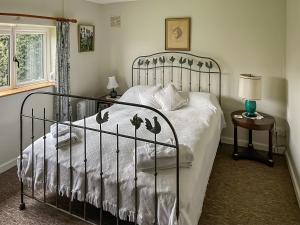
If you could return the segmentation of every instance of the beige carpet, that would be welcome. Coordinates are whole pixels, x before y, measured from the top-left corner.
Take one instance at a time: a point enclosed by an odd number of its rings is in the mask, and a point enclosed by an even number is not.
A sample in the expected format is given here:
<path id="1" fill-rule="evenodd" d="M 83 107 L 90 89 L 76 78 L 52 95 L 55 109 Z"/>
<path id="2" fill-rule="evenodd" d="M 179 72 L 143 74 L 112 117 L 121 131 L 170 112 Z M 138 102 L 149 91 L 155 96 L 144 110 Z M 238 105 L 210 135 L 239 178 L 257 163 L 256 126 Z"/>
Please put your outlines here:
<path id="1" fill-rule="evenodd" d="M 224 145 L 219 150 L 214 165 L 207 192 L 202 214 L 199 225 L 300 225 L 300 211 L 296 199 L 287 167 L 284 157 L 280 156 L 275 156 L 275 167 L 271 168 L 259 163 L 248 161 L 232 161 L 231 156 L 232 146 Z M 19 184 L 16 177 L 16 167 L 0 175 L 0 224 L 6 225 L 15 224 L 29 225 L 50 224 L 56 225 L 79 224 L 87 224 L 40 203 L 26 198 L 26 203 L 27 209 L 24 211 L 18 211 L 19 201 Z"/>
<path id="2" fill-rule="evenodd" d="M 300 210 L 296 198 L 285 158 L 282 156 L 275 156 L 275 167 L 271 168 L 260 163 L 246 160 L 235 161 L 231 159 L 231 155 L 233 147 L 229 145 L 222 145 L 216 157 L 212 173 L 210 179 L 203 208 L 202 215 L 200 219 L 199 225 L 300 225 Z"/>

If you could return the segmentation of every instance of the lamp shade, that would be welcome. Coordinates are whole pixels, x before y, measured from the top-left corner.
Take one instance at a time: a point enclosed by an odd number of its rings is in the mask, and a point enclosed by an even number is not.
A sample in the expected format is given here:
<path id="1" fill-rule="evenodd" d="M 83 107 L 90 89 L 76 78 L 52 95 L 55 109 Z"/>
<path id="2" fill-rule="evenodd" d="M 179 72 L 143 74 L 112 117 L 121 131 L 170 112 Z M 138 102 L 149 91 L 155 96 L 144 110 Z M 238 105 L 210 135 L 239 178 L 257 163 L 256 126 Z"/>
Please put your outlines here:
<path id="1" fill-rule="evenodd" d="M 261 99 L 262 91 L 261 89 L 262 85 L 261 78 L 260 76 L 256 76 L 249 74 L 242 74 L 240 75 L 239 86 L 239 97 L 243 99 L 250 100 L 259 100 Z"/>
<path id="2" fill-rule="evenodd" d="M 119 85 L 117 81 L 116 80 L 115 76 L 110 76 L 112 77 L 108 77 L 108 80 L 107 89 L 114 89 L 119 87 Z"/>

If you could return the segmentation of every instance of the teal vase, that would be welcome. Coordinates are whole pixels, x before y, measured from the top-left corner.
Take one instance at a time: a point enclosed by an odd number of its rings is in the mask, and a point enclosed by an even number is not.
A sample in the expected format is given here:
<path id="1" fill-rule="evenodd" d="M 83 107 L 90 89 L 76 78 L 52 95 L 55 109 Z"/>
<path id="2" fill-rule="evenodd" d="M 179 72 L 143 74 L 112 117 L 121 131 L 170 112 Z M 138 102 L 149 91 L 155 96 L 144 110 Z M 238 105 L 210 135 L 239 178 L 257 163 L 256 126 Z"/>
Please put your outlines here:
<path id="1" fill-rule="evenodd" d="M 249 117 L 256 117 L 256 101 L 248 100 L 245 101 L 245 105 L 246 115 Z"/>

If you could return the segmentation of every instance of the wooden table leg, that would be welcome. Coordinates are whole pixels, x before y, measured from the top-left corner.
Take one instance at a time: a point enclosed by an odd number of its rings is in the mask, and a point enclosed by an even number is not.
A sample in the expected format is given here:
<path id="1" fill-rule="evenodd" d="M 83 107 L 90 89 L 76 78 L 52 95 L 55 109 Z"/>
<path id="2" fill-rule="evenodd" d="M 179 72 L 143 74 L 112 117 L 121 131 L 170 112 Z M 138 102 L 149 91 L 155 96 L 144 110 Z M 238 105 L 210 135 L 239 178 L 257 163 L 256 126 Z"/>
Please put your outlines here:
<path id="1" fill-rule="evenodd" d="M 270 166 L 273 166 L 274 165 L 273 158 L 273 135 L 272 130 L 269 130 L 269 149 L 268 156 L 268 160 L 270 164 Z"/>
<path id="2" fill-rule="evenodd" d="M 250 128 L 249 130 L 248 145 L 248 149 L 250 150 L 254 150 L 253 143 L 253 132 Z"/>
<path id="3" fill-rule="evenodd" d="M 234 151 L 232 156 L 234 160 L 237 160 L 238 158 L 238 141 L 237 130 L 237 126 L 238 125 L 234 124 Z"/>

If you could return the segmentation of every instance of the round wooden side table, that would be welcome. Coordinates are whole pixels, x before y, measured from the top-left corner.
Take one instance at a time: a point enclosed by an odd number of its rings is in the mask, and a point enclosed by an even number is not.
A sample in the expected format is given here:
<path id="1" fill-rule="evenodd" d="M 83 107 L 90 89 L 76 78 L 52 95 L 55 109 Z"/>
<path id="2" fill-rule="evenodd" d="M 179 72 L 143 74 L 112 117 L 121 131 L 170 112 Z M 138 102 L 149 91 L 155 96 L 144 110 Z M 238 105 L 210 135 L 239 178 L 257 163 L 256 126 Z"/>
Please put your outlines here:
<path id="1" fill-rule="evenodd" d="M 240 110 L 231 113 L 231 116 L 234 127 L 234 151 L 232 155 L 234 160 L 242 159 L 246 159 L 261 162 L 273 168 L 274 163 L 273 158 L 273 153 L 272 149 L 273 145 L 272 140 L 272 136 L 275 123 L 275 119 L 271 116 L 264 113 L 258 113 L 264 117 L 261 119 L 252 119 L 241 117 L 244 110 Z M 253 130 L 257 130 L 261 131 L 265 130 L 269 132 L 269 145 L 268 158 L 259 153 L 255 150 L 252 141 L 252 136 Z M 249 130 L 249 134 L 248 147 L 246 150 L 240 151 L 238 149 L 238 126 Z"/>

